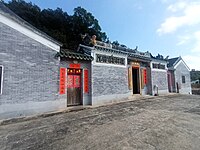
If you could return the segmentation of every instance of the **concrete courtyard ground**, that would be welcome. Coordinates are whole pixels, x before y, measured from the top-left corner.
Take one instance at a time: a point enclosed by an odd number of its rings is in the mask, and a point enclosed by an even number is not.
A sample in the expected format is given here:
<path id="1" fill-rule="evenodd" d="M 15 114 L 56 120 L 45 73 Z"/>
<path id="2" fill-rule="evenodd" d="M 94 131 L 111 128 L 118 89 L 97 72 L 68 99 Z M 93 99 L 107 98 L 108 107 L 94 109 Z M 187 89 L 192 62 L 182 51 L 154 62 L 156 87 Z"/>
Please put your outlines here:
<path id="1" fill-rule="evenodd" d="M 172 95 L 168 96 L 156 97 L 114 104 L 106 106 L 60 114 L 43 118 L 41 117 L 32 120 L 9 124 L 0 126 L 0 150 L 18 149 L 23 150 L 23 149 L 46 150 L 77 150 L 81 149 L 94 150 L 98 149 L 101 150 L 129 150 L 138 149 L 155 150 L 159 149 L 164 150 L 200 150 L 200 96 L 190 95 Z"/>

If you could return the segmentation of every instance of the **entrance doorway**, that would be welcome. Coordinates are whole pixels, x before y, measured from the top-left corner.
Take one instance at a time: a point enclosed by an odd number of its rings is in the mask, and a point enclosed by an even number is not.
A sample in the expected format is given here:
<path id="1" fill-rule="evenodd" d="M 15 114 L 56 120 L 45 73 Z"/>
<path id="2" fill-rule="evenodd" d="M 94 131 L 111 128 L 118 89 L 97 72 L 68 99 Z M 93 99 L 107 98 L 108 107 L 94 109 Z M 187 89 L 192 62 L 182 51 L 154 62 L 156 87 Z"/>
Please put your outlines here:
<path id="1" fill-rule="evenodd" d="M 171 75 L 170 73 L 167 74 L 168 80 L 168 91 L 171 92 L 172 92 L 171 87 L 172 84 Z"/>
<path id="2" fill-rule="evenodd" d="M 67 69 L 67 106 L 72 106 L 81 105 L 82 103 L 81 91 L 82 87 L 81 80 L 81 76 L 82 72 L 81 69 Z"/>
<path id="3" fill-rule="evenodd" d="M 132 75 L 133 89 L 133 94 L 140 94 L 140 87 L 139 72 L 139 68 L 132 68 Z"/>

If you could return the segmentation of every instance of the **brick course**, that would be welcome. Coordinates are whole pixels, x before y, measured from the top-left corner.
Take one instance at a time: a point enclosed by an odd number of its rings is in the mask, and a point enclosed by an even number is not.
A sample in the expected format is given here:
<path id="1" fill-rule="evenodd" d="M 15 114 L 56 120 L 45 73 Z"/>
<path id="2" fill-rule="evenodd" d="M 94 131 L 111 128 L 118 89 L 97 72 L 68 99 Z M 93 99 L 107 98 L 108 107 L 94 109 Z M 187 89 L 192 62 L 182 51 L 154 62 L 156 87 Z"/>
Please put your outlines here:
<path id="1" fill-rule="evenodd" d="M 2 23 L 0 23 L 0 65 L 4 65 L 3 86 L 2 95 L 0 95 L 0 105 L 2 108 L 4 104 L 20 104 L 29 102 L 33 102 L 56 101 L 58 98 L 58 94 L 59 88 L 58 90 L 59 78 L 59 60 L 55 56 L 57 52 L 49 48 L 17 31 L 13 29 Z"/>
<path id="2" fill-rule="evenodd" d="M 157 71 L 153 70 L 151 71 L 152 83 L 152 90 L 154 90 L 154 85 L 157 85 L 158 87 L 158 93 L 160 93 L 164 94 L 168 93 L 168 87 L 167 72 L 165 71 Z"/>
<path id="3" fill-rule="evenodd" d="M 128 84 L 127 73 L 128 69 L 126 68 L 115 67 L 101 66 L 94 65 L 93 67 L 92 74 L 93 92 L 92 91 L 93 96 L 107 95 L 114 94 L 124 94 L 128 92 Z"/>

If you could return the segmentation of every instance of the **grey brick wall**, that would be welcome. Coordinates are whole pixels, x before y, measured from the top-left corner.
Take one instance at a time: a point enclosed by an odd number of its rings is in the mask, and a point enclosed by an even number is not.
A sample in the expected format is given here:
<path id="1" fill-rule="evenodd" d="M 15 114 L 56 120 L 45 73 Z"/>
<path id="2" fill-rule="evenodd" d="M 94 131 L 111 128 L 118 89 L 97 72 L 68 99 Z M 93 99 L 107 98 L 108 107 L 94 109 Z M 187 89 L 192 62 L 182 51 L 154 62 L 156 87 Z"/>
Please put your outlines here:
<path id="1" fill-rule="evenodd" d="M 162 72 L 164 71 L 157 71 L 153 70 L 151 71 L 152 75 L 151 74 L 152 78 L 152 90 L 155 90 L 153 89 L 154 85 L 157 85 L 158 87 L 159 93 L 162 94 L 168 93 L 168 84 L 167 77 L 167 73 L 166 71 Z"/>
<path id="2" fill-rule="evenodd" d="M 147 94 L 153 95 L 152 94 L 152 79 L 151 68 L 149 67 L 147 67 Z"/>
<path id="3" fill-rule="evenodd" d="M 107 95 L 114 94 L 123 94 L 128 92 L 128 85 L 127 72 L 127 68 L 114 67 L 106 66 L 100 66 L 94 65 L 93 67 L 92 74 L 93 92 L 93 96 Z"/>
<path id="4" fill-rule="evenodd" d="M 189 94 L 190 93 L 191 95 L 191 86 L 190 77 L 190 73 L 183 63 L 181 62 L 176 68 L 175 73 L 174 71 L 175 77 L 175 82 L 179 82 L 178 83 L 180 86 L 179 93 L 185 94 Z M 185 76 L 185 79 L 186 83 L 182 83 L 182 76 Z"/>
<path id="5" fill-rule="evenodd" d="M 1 23 L 0 24 L 0 65 L 4 65 L 3 88 L 2 95 L 0 95 L 0 106 L 8 104 L 20 104 L 30 102 L 56 101 L 58 97 L 59 73 L 59 60 L 55 56 L 57 52 L 28 37 L 13 29 Z"/>
<path id="6" fill-rule="evenodd" d="M 103 101 L 107 99 L 108 101 L 110 100 L 111 101 L 116 98 L 123 98 L 123 96 L 130 92 L 128 89 L 128 69 L 126 68 L 119 67 L 94 65 L 92 67 L 92 91 L 93 103 L 104 103 Z M 99 98 L 94 98 L 97 97 Z"/>

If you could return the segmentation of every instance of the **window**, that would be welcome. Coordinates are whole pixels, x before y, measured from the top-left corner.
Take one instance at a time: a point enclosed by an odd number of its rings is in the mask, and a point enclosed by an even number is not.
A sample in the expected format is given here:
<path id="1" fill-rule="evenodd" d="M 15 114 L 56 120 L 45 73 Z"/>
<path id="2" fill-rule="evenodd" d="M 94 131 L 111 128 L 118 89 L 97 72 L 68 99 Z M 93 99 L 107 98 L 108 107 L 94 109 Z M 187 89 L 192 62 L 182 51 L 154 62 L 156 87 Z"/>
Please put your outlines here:
<path id="1" fill-rule="evenodd" d="M 158 64 L 153 63 L 153 68 L 158 68 Z"/>
<path id="2" fill-rule="evenodd" d="M 182 76 L 182 83 L 185 83 L 185 76 Z"/>
<path id="3" fill-rule="evenodd" d="M 3 82 L 3 67 L 4 66 L 0 65 L 0 94 L 2 94 Z"/>

